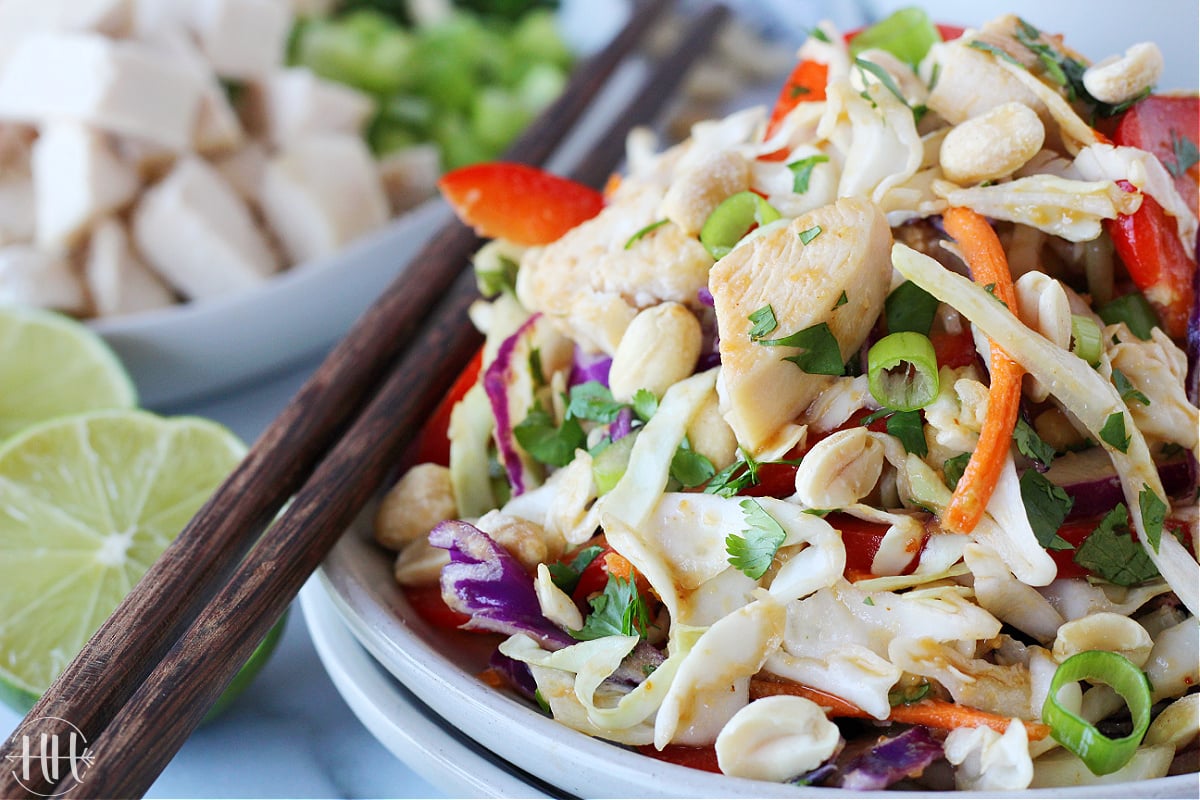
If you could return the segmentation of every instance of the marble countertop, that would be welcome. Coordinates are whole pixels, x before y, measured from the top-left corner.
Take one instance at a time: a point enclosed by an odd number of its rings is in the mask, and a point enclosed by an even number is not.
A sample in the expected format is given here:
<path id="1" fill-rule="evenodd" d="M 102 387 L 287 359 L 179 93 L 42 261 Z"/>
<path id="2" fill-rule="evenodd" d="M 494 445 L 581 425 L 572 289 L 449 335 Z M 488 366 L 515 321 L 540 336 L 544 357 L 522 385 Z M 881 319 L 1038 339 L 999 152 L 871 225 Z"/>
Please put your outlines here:
<path id="1" fill-rule="evenodd" d="M 197 729 L 146 795 L 155 798 L 287 798 L 442 797 L 446 795 L 405 766 L 372 736 L 348 708 L 320 663 L 298 605 L 294 604 L 278 649 L 254 682 L 221 717 Z M 223 422 L 249 443 L 283 407 L 316 364 L 308 362 L 284 374 L 256 381 L 253 386 L 210 401 L 195 401 L 176 408 L 156 409 L 165 413 L 195 413 Z M 21 722 L 20 715 L 0 705 L 0 736 L 7 737 Z"/>

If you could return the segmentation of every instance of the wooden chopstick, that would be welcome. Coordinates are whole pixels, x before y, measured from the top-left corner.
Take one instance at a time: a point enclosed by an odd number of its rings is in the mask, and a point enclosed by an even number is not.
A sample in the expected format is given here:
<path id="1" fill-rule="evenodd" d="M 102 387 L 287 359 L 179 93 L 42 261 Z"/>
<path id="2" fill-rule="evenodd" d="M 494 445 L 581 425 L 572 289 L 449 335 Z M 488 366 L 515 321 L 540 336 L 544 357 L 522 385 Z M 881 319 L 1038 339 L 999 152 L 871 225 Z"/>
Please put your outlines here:
<path id="1" fill-rule="evenodd" d="M 197 724 L 321 560 L 379 487 L 420 423 L 428 415 L 457 372 L 479 345 L 480 338 L 467 320 L 466 309 L 478 296 L 472 270 L 463 270 L 433 314 L 434 323 L 423 330 L 362 413 L 312 473 L 285 512 L 264 535 L 186 631 L 92 744 L 95 760 L 84 783 L 71 796 L 123 797 L 143 794 Z M 720 6 L 698 15 L 686 30 L 679 48 L 655 68 L 644 89 L 619 116 L 600 141 L 623 141 L 630 127 L 650 121 L 675 91 L 687 68 L 707 47 L 728 12 Z M 584 164 L 576 174 L 598 184 L 615 168 L 619 153 L 609 148 Z"/>
<path id="2" fill-rule="evenodd" d="M 342 433 L 400 353 L 404 351 L 431 308 L 448 289 L 479 242 L 473 232 L 454 220 L 437 233 L 356 323 L 252 447 L 248 455 L 122 603 L 34 707 L 26 719 L 53 718 L 69 721 L 91 742 L 231 573 L 256 539 Z M 590 107 L 610 76 L 670 3 L 646 0 L 636 5 L 628 22 L 608 45 L 576 70 L 563 94 L 506 153 L 505 159 L 539 165 L 547 160 L 571 128 Z M 8 770 L 0 770 L 0 798 L 26 794 Z M 39 733 L 67 733 L 67 722 L 39 724 Z M 0 754 L 14 754 L 19 746 L 16 732 L 0 750 Z"/>

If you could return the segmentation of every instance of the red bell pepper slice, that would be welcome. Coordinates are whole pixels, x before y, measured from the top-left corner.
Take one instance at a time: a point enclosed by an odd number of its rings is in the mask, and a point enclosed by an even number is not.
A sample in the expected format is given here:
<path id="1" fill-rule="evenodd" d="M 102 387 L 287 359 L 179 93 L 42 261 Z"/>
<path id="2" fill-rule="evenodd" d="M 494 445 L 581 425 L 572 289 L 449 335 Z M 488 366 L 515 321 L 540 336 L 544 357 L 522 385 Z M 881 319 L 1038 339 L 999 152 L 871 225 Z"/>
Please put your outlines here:
<path id="1" fill-rule="evenodd" d="M 459 629 L 462 625 L 469 621 L 470 617 L 452 609 L 443 600 L 440 586 L 436 584 L 430 586 L 410 587 L 404 587 L 404 594 L 414 612 L 422 619 L 435 627 Z"/>
<path id="2" fill-rule="evenodd" d="M 702 746 L 668 745 L 660 751 L 652 745 L 637 746 L 637 751 L 643 755 L 661 761 L 704 771 L 721 774 L 714 746 Z"/>
<path id="3" fill-rule="evenodd" d="M 506 239 L 521 245 L 542 245 L 555 241 L 572 228 L 598 214 L 604 205 L 604 197 L 599 191 L 573 181 L 527 165 L 504 162 L 492 162 L 463 167 L 446 173 L 438 182 L 439 189 L 460 219 L 485 237 Z"/>
<path id="4" fill-rule="evenodd" d="M 1178 237 L 1176 220 L 1164 211 L 1157 201 L 1147 195 L 1138 211 L 1105 223 L 1117 253 L 1135 283 L 1155 309 L 1167 333 L 1176 339 L 1184 336 L 1194 301 L 1193 279 L 1196 269 L 1195 251 L 1190 252 Z M 1188 206 L 1195 212 L 1200 194 L 1200 163 L 1179 163 L 1200 141 L 1200 98 L 1193 96 L 1151 96 L 1131 107 L 1120 119 L 1112 133 L 1114 144 L 1137 147 L 1153 154 L 1171 171 L 1175 186 Z M 1127 182 L 1119 182 L 1127 190 L 1134 190 Z"/>
<path id="5" fill-rule="evenodd" d="M 453 408 L 474 385 L 481 368 L 483 352 L 481 348 L 458 376 L 451 388 L 439 403 L 433 414 L 422 428 L 412 449 L 411 464 L 432 463 L 449 466 L 449 449 L 448 428 Z"/>

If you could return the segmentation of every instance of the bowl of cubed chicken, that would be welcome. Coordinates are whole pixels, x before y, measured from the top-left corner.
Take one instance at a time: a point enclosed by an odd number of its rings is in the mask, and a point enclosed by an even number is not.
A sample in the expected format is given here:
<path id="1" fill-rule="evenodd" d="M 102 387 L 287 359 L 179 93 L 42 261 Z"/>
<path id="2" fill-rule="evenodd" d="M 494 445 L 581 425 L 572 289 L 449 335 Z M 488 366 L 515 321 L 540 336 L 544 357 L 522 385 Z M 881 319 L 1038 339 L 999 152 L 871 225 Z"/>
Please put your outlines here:
<path id="1" fill-rule="evenodd" d="M 49 308 L 87 321 L 116 351 L 134 375 L 144 405 L 168 406 L 316 360 L 348 327 L 450 214 L 431 195 L 442 170 L 496 156 L 563 87 L 574 58 L 555 15 L 530 3 L 502 17 L 487 3 L 402 4 L 269 0 L 88 0 L 15 0 L 0 4 L 0 304 Z"/>

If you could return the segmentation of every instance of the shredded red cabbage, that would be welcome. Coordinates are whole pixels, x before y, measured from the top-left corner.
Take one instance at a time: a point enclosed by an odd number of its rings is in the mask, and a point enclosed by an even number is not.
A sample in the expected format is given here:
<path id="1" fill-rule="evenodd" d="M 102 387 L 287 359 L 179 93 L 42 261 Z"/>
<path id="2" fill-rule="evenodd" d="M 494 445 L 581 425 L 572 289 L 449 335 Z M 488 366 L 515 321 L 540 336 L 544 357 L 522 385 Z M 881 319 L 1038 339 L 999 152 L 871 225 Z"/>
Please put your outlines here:
<path id="1" fill-rule="evenodd" d="M 572 368 L 568 380 L 568 388 L 573 386 L 591 381 L 596 381 L 607 387 L 609 383 L 609 375 L 612 359 L 603 353 L 597 354 L 589 354 L 576 345 L 574 351 Z"/>
<path id="2" fill-rule="evenodd" d="M 857 791 L 882 790 L 907 777 L 916 777 L 933 762 L 943 756 L 943 746 L 923 727 L 912 727 L 896 737 L 887 739 L 851 761 L 844 768 L 840 784 L 842 788 Z"/>
<path id="3" fill-rule="evenodd" d="M 627 436 L 632 432 L 633 412 L 632 408 L 628 406 L 624 406 L 620 410 L 613 421 L 609 425 L 608 432 L 610 439 L 615 442 Z"/>
<path id="4" fill-rule="evenodd" d="M 495 436 L 500 462 L 504 467 L 514 496 L 522 494 L 529 488 L 524 464 L 518 452 L 513 431 L 514 422 L 509 414 L 508 389 L 512 375 L 514 352 L 521 337 L 527 334 L 540 315 L 535 314 L 502 342 L 493 361 L 486 369 L 483 379 L 484 390 L 491 406 L 495 422 Z"/>
<path id="5" fill-rule="evenodd" d="M 556 650 L 574 643 L 572 637 L 543 617 L 532 579 L 521 564 L 484 532 L 465 522 L 449 519 L 438 524 L 429 534 L 429 544 L 449 551 L 451 560 L 441 571 L 442 596 L 451 608 L 471 618 L 462 628 L 491 631 L 507 635 L 522 633 L 536 639 L 545 650 Z"/>

